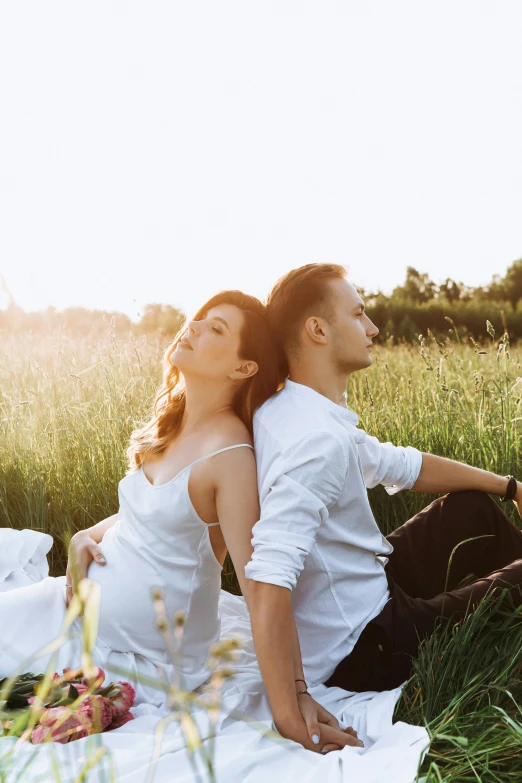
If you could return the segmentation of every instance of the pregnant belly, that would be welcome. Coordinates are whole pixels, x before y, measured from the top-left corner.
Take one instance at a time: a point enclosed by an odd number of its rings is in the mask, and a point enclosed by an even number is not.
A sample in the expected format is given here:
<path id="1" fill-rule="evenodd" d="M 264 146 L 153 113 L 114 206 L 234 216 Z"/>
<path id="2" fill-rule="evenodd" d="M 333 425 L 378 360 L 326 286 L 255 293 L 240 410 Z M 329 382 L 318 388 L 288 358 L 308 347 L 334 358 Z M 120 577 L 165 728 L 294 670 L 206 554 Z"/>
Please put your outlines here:
<path id="1" fill-rule="evenodd" d="M 112 649 L 124 652 L 131 652 L 161 659 L 165 648 L 163 639 L 155 627 L 156 616 L 153 608 L 152 593 L 153 588 L 162 586 L 162 579 L 158 571 L 133 549 L 120 540 L 117 536 L 106 534 L 100 546 L 107 562 L 103 567 L 93 560 L 88 569 L 88 578 L 99 583 L 101 591 L 99 630 L 98 636 L 101 641 Z"/>

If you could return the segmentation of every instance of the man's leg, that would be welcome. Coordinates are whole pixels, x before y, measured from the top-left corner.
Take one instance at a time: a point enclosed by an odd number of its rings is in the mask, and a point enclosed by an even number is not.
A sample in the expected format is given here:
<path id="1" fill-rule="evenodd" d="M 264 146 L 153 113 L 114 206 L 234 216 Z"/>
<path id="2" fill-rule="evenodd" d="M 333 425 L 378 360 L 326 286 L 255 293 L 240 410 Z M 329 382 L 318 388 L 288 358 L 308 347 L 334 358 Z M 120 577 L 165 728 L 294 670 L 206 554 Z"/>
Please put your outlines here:
<path id="1" fill-rule="evenodd" d="M 380 614 L 366 626 L 350 656 L 341 662 L 327 684 L 340 686 L 350 690 L 382 690 L 396 687 L 410 675 L 412 658 L 417 654 L 419 641 L 432 632 L 440 616 L 460 619 L 488 593 L 498 588 L 522 586 L 522 534 L 488 495 L 480 492 L 459 492 L 440 497 L 387 538 L 395 546 L 386 569 L 390 588 L 391 599 Z M 477 581 L 459 589 L 458 584 L 471 573 Z"/>
<path id="2" fill-rule="evenodd" d="M 325 685 L 331 686 L 336 685 L 350 691 L 381 691 L 395 688 L 409 678 L 413 659 L 417 656 L 419 643 L 433 632 L 440 618 L 451 618 L 456 622 L 461 619 L 487 595 L 495 596 L 501 589 L 510 588 L 518 592 L 517 603 L 522 605 L 522 558 L 462 588 L 440 594 L 429 599 L 409 597 L 390 577 L 389 582 L 391 598 L 378 616 L 368 623 L 359 638 L 351 654 L 340 663 Z"/>
<path id="3" fill-rule="evenodd" d="M 522 558 L 522 533 L 488 494 L 476 491 L 461 491 L 440 497 L 387 537 L 394 548 L 386 568 L 387 572 L 406 594 L 414 598 L 431 598 L 448 590 L 454 590 L 464 578 L 471 574 L 479 578 L 498 570 L 514 561 Z"/>

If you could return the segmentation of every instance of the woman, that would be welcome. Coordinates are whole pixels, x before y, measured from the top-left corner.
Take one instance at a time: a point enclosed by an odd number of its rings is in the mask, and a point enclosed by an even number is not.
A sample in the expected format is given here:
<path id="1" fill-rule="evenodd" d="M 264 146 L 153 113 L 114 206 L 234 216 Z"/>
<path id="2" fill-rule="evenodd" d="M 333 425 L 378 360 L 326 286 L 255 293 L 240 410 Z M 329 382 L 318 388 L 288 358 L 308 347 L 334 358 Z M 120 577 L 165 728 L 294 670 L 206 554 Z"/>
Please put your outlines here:
<path id="1" fill-rule="evenodd" d="M 0 595 L 0 677 L 8 676 L 20 663 L 57 637 L 76 582 L 86 576 L 101 586 L 99 629 L 94 655 L 97 665 L 133 673 L 139 701 L 161 705 L 163 692 L 139 685 L 140 675 L 156 677 L 160 668 L 171 678 L 175 672 L 185 690 L 194 690 L 209 677 L 207 662 L 211 646 L 220 634 L 219 606 L 221 573 L 226 551 L 230 552 L 243 594 L 247 597 L 244 569 L 251 556 L 251 529 L 259 517 L 256 469 L 252 444 L 253 411 L 277 390 L 285 375 L 286 363 L 271 335 L 260 301 L 237 291 L 225 291 L 210 299 L 178 335 L 165 354 L 163 384 L 154 403 L 154 415 L 147 425 L 133 433 L 129 450 L 130 471 L 119 484 L 119 513 L 72 536 L 66 580 L 49 578 Z M 360 743 L 351 728 L 341 735 L 334 717 L 305 693 L 297 700 L 310 737 L 309 749 L 323 751 Z M 185 614 L 182 648 L 172 662 L 165 637 L 157 629 L 152 593 L 162 587 L 168 618 L 181 611 Z M 77 666 L 81 657 L 78 637 L 61 646 L 56 667 Z M 23 557 L 14 558 L 11 573 L 2 581 L 2 555 L 0 550 L 0 592 L 7 587 Z M 50 655 L 30 661 L 31 671 L 44 670 Z M 41 544 L 42 536 L 31 531 L 10 531 L 10 536 L 30 534 Z M 26 554 L 23 570 L 26 577 L 31 560 Z M 300 664 L 296 665 L 296 683 L 303 677 Z"/>
<path id="2" fill-rule="evenodd" d="M 45 580 L 0 595 L 0 677 L 8 676 L 23 660 L 57 636 L 77 579 L 87 576 L 101 585 L 100 617 L 96 658 L 102 668 L 114 663 L 153 675 L 156 667 L 171 668 L 165 640 L 157 629 L 152 597 L 153 588 L 162 588 L 168 617 L 180 611 L 186 615 L 182 654 L 176 662 L 176 671 L 187 691 L 202 685 L 209 673 L 206 664 L 210 648 L 220 634 L 218 606 L 222 565 L 228 548 L 235 565 L 241 587 L 245 589 L 244 567 L 250 556 L 251 529 L 259 515 L 255 461 L 252 446 L 252 421 L 254 410 L 276 391 L 284 375 L 282 358 L 271 336 L 261 301 L 237 291 L 225 291 L 211 298 L 179 333 L 165 353 L 163 383 L 154 405 L 154 415 L 147 425 L 133 433 L 129 450 L 130 471 L 119 484 L 119 512 L 72 537 L 64 592 L 63 578 Z M 79 665 L 77 645 L 72 642 L 60 649 L 60 664 Z M 4 591 L 9 587 L 5 548 L 3 555 Z M 31 662 L 31 670 L 41 669 L 48 657 Z M 15 572 L 24 556 L 17 551 L 11 571 Z M 0 531 L 9 536 L 11 544 L 17 531 Z"/>

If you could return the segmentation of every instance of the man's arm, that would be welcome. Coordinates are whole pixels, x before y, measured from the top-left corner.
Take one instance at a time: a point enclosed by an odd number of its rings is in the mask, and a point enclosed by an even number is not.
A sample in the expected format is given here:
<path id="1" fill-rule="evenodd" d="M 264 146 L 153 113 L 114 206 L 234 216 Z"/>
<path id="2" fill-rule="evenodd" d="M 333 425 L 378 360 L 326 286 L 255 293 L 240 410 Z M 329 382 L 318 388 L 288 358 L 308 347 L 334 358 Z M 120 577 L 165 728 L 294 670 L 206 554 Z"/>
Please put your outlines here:
<path id="1" fill-rule="evenodd" d="M 436 494 L 467 490 L 479 490 L 489 494 L 504 495 L 506 491 L 508 482 L 505 477 L 449 459 L 426 453 L 422 453 L 422 463 L 420 472 L 417 479 L 411 487 L 412 491 Z M 522 482 L 517 482 L 518 486 L 517 498 L 522 498 Z"/>
<path id="2" fill-rule="evenodd" d="M 307 709 L 306 698 L 312 703 L 311 697 L 295 693 L 302 685 L 294 680 L 303 676 L 299 645 L 292 608 L 291 593 L 307 556 L 313 548 L 317 531 L 328 515 L 328 507 L 337 500 L 346 480 L 346 458 L 342 447 L 335 437 L 325 432 L 307 433 L 271 466 L 271 484 L 261 501 L 261 517 L 254 527 L 253 534 L 254 553 L 244 572 L 249 580 L 248 597 L 255 648 L 271 706 L 274 722 L 281 733 L 311 749 L 337 747 L 349 744 L 359 744 L 356 738 L 334 726 L 335 719 L 323 721 L 319 716 L 320 744 L 311 741 L 316 729 L 308 731 L 304 716 Z"/>
<path id="3" fill-rule="evenodd" d="M 356 744 L 357 736 L 353 731 L 343 732 L 333 717 L 309 696 L 297 696 L 295 678 L 304 678 L 298 638 L 290 600 L 290 591 L 286 588 L 278 588 L 246 579 L 245 568 L 252 555 L 252 529 L 259 516 L 255 459 L 252 453 L 242 454 L 237 450 L 228 452 L 215 462 L 216 477 L 215 490 L 217 512 L 225 542 L 234 564 L 241 588 L 253 620 L 254 616 L 261 617 L 261 631 L 254 631 L 256 647 L 260 646 L 262 660 L 261 667 L 268 693 L 277 694 L 277 715 L 289 715 L 286 721 L 275 721 L 281 732 L 304 745 L 315 750 L 340 748 L 347 744 Z M 284 607 L 281 606 L 281 598 L 267 599 L 256 588 L 270 588 L 274 591 L 282 591 Z M 276 642 L 264 632 L 266 611 L 268 607 L 268 622 Z M 317 734 L 317 743 L 312 740 L 313 734 Z M 268 638 L 272 646 L 266 647 Z"/>
<path id="4" fill-rule="evenodd" d="M 383 484 L 388 494 L 392 495 L 403 489 L 410 489 L 418 478 L 422 463 L 422 452 L 410 446 L 396 446 L 390 442 L 381 442 L 374 436 L 370 436 L 363 430 L 354 427 L 353 433 L 358 449 L 362 467 L 365 484 L 366 488 L 373 488 L 379 484 Z"/>
<path id="5" fill-rule="evenodd" d="M 251 581 L 249 591 L 249 606 L 256 653 L 269 699 L 274 723 L 282 736 L 294 740 L 308 749 L 323 752 L 340 749 L 347 745 L 362 747 L 363 743 L 352 728 L 341 730 L 335 718 L 306 694 L 297 695 L 297 690 L 304 690 L 304 683 L 295 683 L 295 678 L 304 679 L 298 636 L 293 615 L 290 590 L 271 584 Z"/>
<path id="6" fill-rule="evenodd" d="M 268 583 L 263 583 L 251 580 L 249 587 L 249 605 L 254 643 L 264 682 L 269 698 L 274 723 L 283 736 L 289 736 L 306 747 L 313 747 L 311 739 L 307 734 L 306 725 L 300 713 L 296 692 L 295 676 L 295 647 L 294 630 L 295 626 L 291 602 L 291 594 L 289 589 Z"/>
<path id="7" fill-rule="evenodd" d="M 376 437 L 368 435 L 364 430 L 356 429 L 354 434 L 360 454 L 366 486 L 370 488 L 382 483 L 389 494 L 394 494 L 402 489 L 408 489 L 429 494 L 440 494 L 454 491 L 477 490 L 490 494 L 505 495 L 508 483 L 505 477 L 449 459 L 422 452 L 412 447 L 396 446 L 389 442 L 381 443 Z M 518 489 L 514 501 L 522 517 L 522 483 L 517 481 Z"/>

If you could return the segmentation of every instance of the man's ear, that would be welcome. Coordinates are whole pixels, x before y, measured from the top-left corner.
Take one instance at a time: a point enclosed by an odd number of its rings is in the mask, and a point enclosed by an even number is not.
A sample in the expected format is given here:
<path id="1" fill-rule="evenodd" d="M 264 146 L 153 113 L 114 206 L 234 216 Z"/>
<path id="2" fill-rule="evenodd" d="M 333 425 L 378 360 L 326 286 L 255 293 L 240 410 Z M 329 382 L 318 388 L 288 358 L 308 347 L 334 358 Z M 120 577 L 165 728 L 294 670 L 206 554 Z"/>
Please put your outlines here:
<path id="1" fill-rule="evenodd" d="M 306 321 L 304 325 L 304 331 L 306 335 L 313 343 L 326 345 L 328 342 L 326 331 L 326 322 L 322 318 L 311 316 Z"/>
<path id="2" fill-rule="evenodd" d="M 245 380 L 253 376 L 258 372 L 259 368 L 257 362 L 248 360 L 239 364 L 230 375 L 231 380 Z"/>

